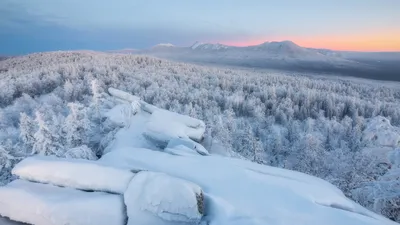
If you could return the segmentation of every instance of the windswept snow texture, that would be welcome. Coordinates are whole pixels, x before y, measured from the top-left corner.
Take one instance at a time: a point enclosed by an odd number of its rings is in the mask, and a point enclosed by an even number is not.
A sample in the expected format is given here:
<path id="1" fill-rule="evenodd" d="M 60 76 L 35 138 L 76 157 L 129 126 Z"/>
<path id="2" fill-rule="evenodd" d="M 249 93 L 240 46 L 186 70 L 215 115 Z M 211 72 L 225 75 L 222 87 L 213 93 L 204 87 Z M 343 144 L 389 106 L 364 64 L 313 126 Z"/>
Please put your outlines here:
<path id="1" fill-rule="evenodd" d="M 109 192 L 123 194 L 134 174 L 127 170 L 123 170 L 112 167 L 102 165 L 93 161 L 57 158 L 49 156 L 34 156 L 25 159 L 15 166 L 12 173 L 23 179 L 37 182 L 53 184 L 58 186 L 69 187 L 84 190 Z"/>
<path id="2" fill-rule="evenodd" d="M 160 172 L 190 181 L 199 185 L 204 191 L 206 206 L 204 220 L 208 221 L 210 225 L 276 225 L 289 224 L 306 225 L 313 224 L 336 225 L 387 225 L 396 223 L 367 210 L 345 197 L 342 192 L 332 185 L 320 179 L 296 172 L 256 164 L 246 161 L 216 156 L 202 156 L 194 157 L 176 156 L 162 152 L 139 148 L 119 148 L 101 157 L 100 162 L 111 165 L 116 165 L 128 169 L 139 169 Z"/>
<path id="3" fill-rule="evenodd" d="M 127 207 L 128 221 L 128 225 L 159 225 L 192 224 L 194 225 L 199 223 L 202 217 L 202 200 L 198 203 L 197 196 L 203 195 L 200 187 L 190 182 L 175 178 L 162 173 L 157 173 L 144 171 L 138 173 L 133 179 L 124 195 L 125 203 Z M 199 204 L 201 208 L 199 210 Z"/>
<path id="4" fill-rule="evenodd" d="M 126 220 L 124 212 L 124 204 L 120 195 L 116 195 L 98 192 L 85 192 L 67 188 L 61 188 L 46 184 L 34 183 L 21 180 L 16 180 L 6 186 L 0 188 L 0 210 L 3 216 L 11 218 L 13 220 L 38 225 L 92 225 L 124 225 Z"/>

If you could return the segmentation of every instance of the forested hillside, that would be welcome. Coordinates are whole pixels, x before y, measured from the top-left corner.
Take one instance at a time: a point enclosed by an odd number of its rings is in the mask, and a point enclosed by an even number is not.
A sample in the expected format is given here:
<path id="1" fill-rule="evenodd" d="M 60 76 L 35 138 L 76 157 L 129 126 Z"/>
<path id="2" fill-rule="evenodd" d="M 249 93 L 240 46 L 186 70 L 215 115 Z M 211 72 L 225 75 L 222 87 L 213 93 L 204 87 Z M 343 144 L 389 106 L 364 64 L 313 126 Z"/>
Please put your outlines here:
<path id="1" fill-rule="evenodd" d="M 203 143 L 211 152 L 237 157 L 243 157 L 256 162 L 304 172 L 330 181 L 359 203 L 394 220 L 400 221 L 399 206 L 400 202 L 399 159 L 400 131 L 396 126 L 400 126 L 400 90 L 392 87 L 365 84 L 341 80 L 321 79 L 293 75 L 205 67 L 173 62 L 142 56 L 88 52 L 48 52 L 12 58 L 0 62 L 0 177 L 3 184 L 11 179 L 10 170 L 13 164 L 31 154 L 55 155 L 62 157 L 96 159 L 112 139 L 119 126 L 108 121 L 103 116 L 102 111 L 115 105 L 106 92 L 108 87 L 113 87 L 133 93 L 147 102 L 156 106 L 204 120 L 207 126 L 207 134 Z M 379 154 L 370 153 L 385 150 L 393 157 L 387 162 L 381 159 Z"/>

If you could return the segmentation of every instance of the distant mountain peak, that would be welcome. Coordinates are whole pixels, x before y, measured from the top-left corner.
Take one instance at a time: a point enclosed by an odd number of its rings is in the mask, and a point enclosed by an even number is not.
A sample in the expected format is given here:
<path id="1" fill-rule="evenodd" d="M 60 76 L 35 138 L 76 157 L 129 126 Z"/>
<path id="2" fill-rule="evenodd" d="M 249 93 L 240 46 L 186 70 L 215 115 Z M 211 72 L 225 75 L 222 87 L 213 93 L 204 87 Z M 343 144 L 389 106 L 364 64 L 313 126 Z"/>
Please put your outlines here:
<path id="1" fill-rule="evenodd" d="M 191 49 L 196 50 L 214 50 L 227 49 L 227 48 L 231 46 L 229 46 L 218 43 L 212 44 L 214 43 L 204 43 L 196 41 L 191 47 Z"/>
<path id="2" fill-rule="evenodd" d="M 153 48 L 166 47 L 174 47 L 176 46 L 170 43 L 161 43 L 159 44 L 158 44 L 154 46 L 153 47 Z"/>
<path id="3" fill-rule="evenodd" d="M 191 46 L 191 49 L 195 49 L 199 47 L 199 46 L 204 44 L 204 43 L 197 41 Z"/>

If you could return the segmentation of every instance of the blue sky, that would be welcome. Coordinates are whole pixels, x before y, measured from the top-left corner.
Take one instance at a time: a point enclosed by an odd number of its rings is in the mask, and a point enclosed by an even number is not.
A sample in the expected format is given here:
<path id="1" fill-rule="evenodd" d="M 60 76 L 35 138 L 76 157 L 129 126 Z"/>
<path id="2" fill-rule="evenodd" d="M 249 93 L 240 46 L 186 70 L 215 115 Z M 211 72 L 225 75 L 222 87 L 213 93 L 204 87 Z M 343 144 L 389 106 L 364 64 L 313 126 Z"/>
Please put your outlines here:
<path id="1" fill-rule="evenodd" d="M 171 43 L 182 46 L 189 45 L 198 40 L 205 42 L 217 42 L 240 45 L 253 44 L 269 40 L 292 40 L 308 46 L 315 43 L 316 47 L 330 47 L 339 40 L 347 40 L 380 35 L 380 38 L 372 39 L 364 44 L 393 43 L 389 36 L 400 34 L 400 0 L 394 0 L 231 0 L 114 0 L 110 1 L 96 0 L 0 0 L 0 54 L 19 54 L 40 51 L 78 49 L 105 50 L 127 48 L 146 48 L 159 43 Z"/>

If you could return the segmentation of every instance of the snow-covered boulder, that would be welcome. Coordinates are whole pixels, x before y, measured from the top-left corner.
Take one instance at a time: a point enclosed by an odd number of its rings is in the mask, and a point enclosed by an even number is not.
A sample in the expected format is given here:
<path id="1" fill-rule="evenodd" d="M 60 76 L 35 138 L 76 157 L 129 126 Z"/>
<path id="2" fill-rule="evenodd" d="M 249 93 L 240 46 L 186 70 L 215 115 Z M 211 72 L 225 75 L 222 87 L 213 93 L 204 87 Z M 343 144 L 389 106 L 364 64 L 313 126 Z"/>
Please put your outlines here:
<path id="1" fill-rule="evenodd" d="M 178 224 L 185 225 L 192 225 L 199 224 L 204 212 L 204 204 L 203 193 L 200 187 L 190 182 L 186 181 L 161 173 L 142 171 L 137 174 L 132 180 L 127 190 L 124 194 L 124 199 L 127 209 L 128 221 L 128 225 L 174 225 Z"/>
<path id="2" fill-rule="evenodd" d="M 205 131 L 205 123 L 202 121 L 194 118 L 158 108 L 143 101 L 138 97 L 127 92 L 112 88 L 108 88 L 109 93 L 117 99 L 130 104 L 130 106 L 127 104 L 118 105 L 107 113 L 107 117 L 112 121 L 118 124 L 127 125 L 126 121 L 131 119 L 131 117 L 139 112 L 143 114 L 147 114 L 148 118 L 145 129 L 143 132 L 144 136 L 150 139 L 150 140 L 159 142 L 159 145 L 166 145 L 172 138 L 189 138 L 197 142 L 202 141 Z"/>
<path id="3" fill-rule="evenodd" d="M 155 106 L 149 104 L 141 100 L 140 97 L 136 96 L 124 91 L 113 88 L 109 88 L 108 91 L 110 94 L 111 95 L 121 102 L 124 103 L 130 103 L 134 111 L 139 111 L 139 109 L 151 114 L 152 113 L 156 110 L 160 109 Z"/>
<path id="4" fill-rule="evenodd" d="M 114 107 L 105 114 L 106 117 L 113 123 L 119 126 L 124 126 L 128 124 L 126 123 L 129 123 L 131 118 L 133 115 L 132 107 L 128 104 L 127 103 L 125 104 L 120 104 Z"/>
<path id="5" fill-rule="evenodd" d="M 274 225 L 289 224 L 308 225 L 312 224 L 337 225 L 394 225 L 397 224 L 364 208 L 347 198 L 338 188 L 323 180 L 301 173 L 257 164 L 242 160 L 211 155 L 207 157 L 194 157 L 176 156 L 160 151 L 154 151 L 142 148 L 119 148 L 103 156 L 100 160 L 103 164 L 116 165 L 126 169 L 137 169 L 165 173 L 172 176 L 192 182 L 202 187 L 204 193 L 205 205 L 203 221 L 211 225 L 263 225 L 267 224 Z M 165 185 L 161 183 L 155 182 L 156 190 L 141 189 L 136 185 L 130 185 L 125 195 L 125 200 L 130 218 L 140 218 L 140 221 L 135 220 L 136 224 L 144 224 L 171 225 L 180 223 L 162 223 L 153 216 L 154 213 L 144 213 L 147 211 L 156 209 L 155 205 L 160 206 L 157 195 L 174 190 L 174 186 Z M 141 199 L 135 201 L 145 205 L 139 207 L 134 205 L 134 199 Z M 147 183 L 144 176 L 139 183 Z M 152 196 L 155 198 L 147 198 L 143 200 L 144 196 Z M 175 196 L 175 200 L 180 201 L 181 197 Z M 140 196 L 137 191 L 142 191 Z"/>
<path id="6" fill-rule="evenodd" d="M 209 155 L 209 152 L 200 144 L 190 139 L 184 138 L 174 138 L 169 141 L 165 151 L 170 153 L 173 154 L 179 154 L 177 155 L 184 154 L 188 154 L 193 153 L 203 155 Z"/>
<path id="7" fill-rule="evenodd" d="M 120 195 L 109 194 L 100 192 L 86 192 L 68 188 L 62 188 L 47 184 L 36 183 L 20 180 L 15 180 L 6 186 L 0 187 L 0 215 L 9 218 L 13 220 L 30 224 L 41 225 L 124 225 L 126 220 L 123 201 Z"/>
<path id="8" fill-rule="evenodd" d="M 139 102 L 141 101 L 139 97 L 133 95 L 127 92 L 113 88 L 109 88 L 108 91 L 111 95 L 119 99 L 124 100 L 127 102 Z"/>
<path id="9" fill-rule="evenodd" d="M 362 138 L 363 142 L 367 144 L 367 146 L 386 147 L 395 147 L 400 146 L 400 129 L 391 125 L 389 120 L 386 117 L 378 116 L 368 120 L 365 129 L 364 129 Z"/>
<path id="10" fill-rule="evenodd" d="M 167 142 L 174 138 L 189 138 L 195 141 L 200 142 L 203 138 L 205 131 L 205 125 L 203 121 L 183 115 L 164 110 L 159 109 L 152 113 L 146 126 L 146 133 L 159 139 L 160 138 Z"/>
<path id="11" fill-rule="evenodd" d="M 58 186 L 74 188 L 83 190 L 96 191 L 102 191 L 123 194 L 134 174 L 129 171 L 102 165 L 96 162 L 87 160 L 69 159 L 58 158 L 49 156 L 36 156 L 24 159 L 13 168 L 12 173 L 22 179 L 36 182 L 53 184 Z"/>

